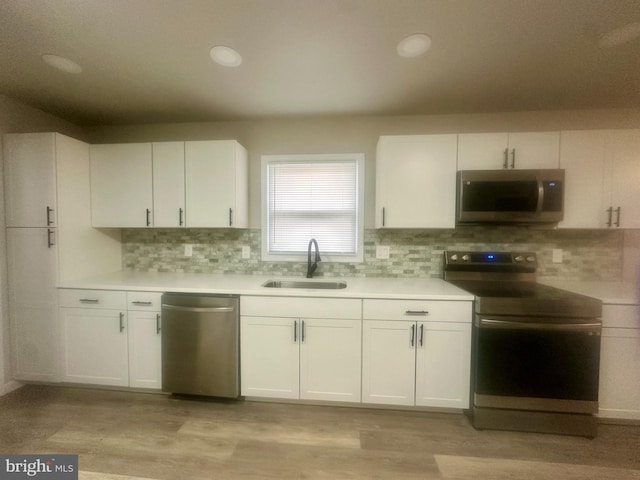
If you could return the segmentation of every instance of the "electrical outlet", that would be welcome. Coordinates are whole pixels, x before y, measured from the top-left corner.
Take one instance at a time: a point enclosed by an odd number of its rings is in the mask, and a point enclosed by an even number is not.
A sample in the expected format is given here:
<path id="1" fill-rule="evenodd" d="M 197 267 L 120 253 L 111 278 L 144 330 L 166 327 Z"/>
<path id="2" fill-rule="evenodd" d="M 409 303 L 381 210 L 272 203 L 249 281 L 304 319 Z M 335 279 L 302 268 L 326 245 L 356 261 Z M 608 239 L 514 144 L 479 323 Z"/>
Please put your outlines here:
<path id="1" fill-rule="evenodd" d="M 552 262 L 555 263 L 562 263 L 563 261 L 563 250 L 561 249 L 552 249 Z"/>
<path id="2" fill-rule="evenodd" d="M 189 244 L 184 244 L 184 256 L 187 257 L 192 257 L 193 253 L 193 245 Z"/>
<path id="3" fill-rule="evenodd" d="M 250 246 L 242 246 L 242 259 L 249 259 L 251 251 Z"/>
<path id="4" fill-rule="evenodd" d="M 376 246 L 376 259 L 389 259 L 390 255 L 390 247 L 388 246 L 378 246 L 380 245 Z"/>

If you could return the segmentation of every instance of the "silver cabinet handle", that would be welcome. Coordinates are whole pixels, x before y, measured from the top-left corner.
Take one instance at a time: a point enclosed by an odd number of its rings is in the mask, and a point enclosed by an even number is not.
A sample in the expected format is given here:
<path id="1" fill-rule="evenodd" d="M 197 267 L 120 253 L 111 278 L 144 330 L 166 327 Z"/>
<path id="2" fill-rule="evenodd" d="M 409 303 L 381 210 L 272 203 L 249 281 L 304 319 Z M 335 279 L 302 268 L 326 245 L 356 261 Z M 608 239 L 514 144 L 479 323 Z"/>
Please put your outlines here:
<path id="1" fill-rule="evenodd" d="M 151 306 L 153 302 L 149 301 L 133 301 L 131 302 L 133 305 L 140 306 Z"/>
<path id="2" fill-rule="evenodd" d="M 160 322 L 161 316 L 162 315 L 158 314 L 156 316 L 156 333 L 159 334 L 161 333 L 161 324 Z"/>
<path id="3" fill-rule="evenodd" d="M 616 213 L 616 222 L 614 223 L 616 227 L 620 227 L 620 220 L 621 212 L 621 208 L 620 206 L 615 209 Z"/>
<path id="4" fill-rule="evenodd" d="M 183 221 L 183 216 L 184 210 L 181 208 L 179 208 L 179 226 L 182 226 L 184 222 Z"/>
<path id="5" fill-rule="evenodd" d="M 232 208 L 229 208 L 229 226 L 232 226 L 233 224 L 233 212 Z"/>
<path id="6" fill-rule="evenodd" d="M 119 330 L 121 333 L 124 329 L 125 328 L 124 323 L 124 313 L 121 312 L 119 315 Z"/>
<path id="7" fill-rule="evenodd" d="M 54 238 L 55 231 L 51 229 L 47 229 L 47 244 L 48 248 L 50 248 L 55 245 Z"/>
<path id="8" fill-rule="evenodd" d="M 611 227 L 612 225 L 612 219 L 613 211 L 613 207 L 609 207 L 606 211 L 607 211 L 608 217 L 608 219 L 606 223 L 606 226 Z"/>
<path id="9" fill-rule="evenodd" d="M 301 343 L 304 343 L 305 339 L 305 323 L 303 319 L 301 322 Z"/>
<path id="10" fill-rule="evenodd" d="M 516 158 L 515 149 L 516 148 L 512 149 L 512 157 L 511 168 L 515 168 L 515 160 Z"/>
<path id="11" fill-rule="evenodd" d="M 420 327 L 420 336 L 419 343 L 421 347 L 424 345 L 424 324 L 421 324 Z"/>
<path id="12" fill-rule="evenodd" d="M 384 206 L 382 209 L 382 226 L 384 227 L 386 223 L 386 210 Z"/>
<path id="13" fill-rule="evenodd" d="M 146 211 L 146 226 L 150 226 L 151 224 L 150 216 L 151 212 L 151 210 L 147 208 Z"/>
<path id="14" fill-rule="evenodd" d="M 406 310 L 405 313 L 405 315 L 410 316 L 425 316 L 429 315 L 429 311 L 423 310 Z"/>
<path id="15" fill-rule="evenodd" d="M 54 209 L 48 206 L 46 208 L 46 218 L 47 226 L 53 225 L 55 223 L 54 219 L 53 221 L 51 215 L 54 211 Z"/>
<path id="16" fill-rule="evenodd" d="M 504 157 L 503 168 L 506 169 L 508 168 L 508 148 L 505 148 L 504 153 Z"/>
<path id="17" fill-rule="evenodd" d="M 92 304 L 97 304 L 99 303 L 99 299 L 92 299 L 86 298 L 82 298 L 78 300 L 81 302 L 79 303 Z"/>
<path id="18" fill-rule="evenodd" d="M 297 330 L 298 324 L 297 320 L 294 320 L 294 343 L 297 343 Z"/>
<path id="19" fill-rule="evenodd" d="M 415 332 L 416 326 L 415 324 L 411 326 L 411 347 L 414 347 L 415 345 Z"/>

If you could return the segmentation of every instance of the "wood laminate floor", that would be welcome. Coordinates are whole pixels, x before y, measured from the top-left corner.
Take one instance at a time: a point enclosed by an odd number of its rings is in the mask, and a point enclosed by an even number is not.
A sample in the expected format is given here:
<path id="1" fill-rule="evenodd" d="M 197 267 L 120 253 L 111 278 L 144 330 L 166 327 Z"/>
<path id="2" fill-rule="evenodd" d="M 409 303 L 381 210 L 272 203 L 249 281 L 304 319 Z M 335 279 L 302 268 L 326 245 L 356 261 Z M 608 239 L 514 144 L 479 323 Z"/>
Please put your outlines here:
<path id="1" fill-rule="evenodd" d="M 458 414 L 430 413 L 319 406 L 174 398 L 163 395 L 87 389 L 28 385 L 0 398 L 0 453 L 43 454 L 79 454 L 80 479 L 92 480 L 185 479 L 407 479 L 503 480 L 512 479 L 612 480 L 640 479 L 640 426 L 601 425 L 597 439 L 539 434 L 474 430 L 465 416 Z"/>

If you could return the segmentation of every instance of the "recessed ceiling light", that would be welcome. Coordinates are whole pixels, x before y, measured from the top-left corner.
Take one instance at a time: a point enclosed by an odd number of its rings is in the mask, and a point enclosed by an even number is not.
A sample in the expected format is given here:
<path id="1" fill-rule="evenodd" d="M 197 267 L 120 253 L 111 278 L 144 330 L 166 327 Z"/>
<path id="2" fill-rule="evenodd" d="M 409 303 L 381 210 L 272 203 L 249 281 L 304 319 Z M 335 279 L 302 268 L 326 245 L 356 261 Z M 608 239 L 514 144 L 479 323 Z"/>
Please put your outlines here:
<path id="1" fill-rule="evenodd" d="M 599 45 L 605 47 L 612 47 L 621 45 L 627 43 L 640 37 L 640 22 L 634 22 L 615 29 L 602 36 L 599 41 Z"/>
<path id="2" fill-rule="evenodd" d="M 413 34 L 400 41 L 397 46 L 397 54 L 403 57 L 414 57 L 423 54 L 430 48 L 431 42 L 431 38 L 425 34 Z"/>
<path id="3" fill-rule="evenodd" d="M 80 74 L 82 71 L 82 67 L 73 61 L 67 58 L 52 54 L 43 54 L 41 57 L 44 62 L 53 67 L 66 73 L 75 74 Z"/>
<path id="4" fill-rule="evenodd" d="M 235 67 L 239 66 L 242 62 L 242 58 L 238 52 L 233 49 L 229 47 L 223 46 L 214 46 L 210 51 L 210 56 L 212 60 L 220 65 L 227 67 Z"/>

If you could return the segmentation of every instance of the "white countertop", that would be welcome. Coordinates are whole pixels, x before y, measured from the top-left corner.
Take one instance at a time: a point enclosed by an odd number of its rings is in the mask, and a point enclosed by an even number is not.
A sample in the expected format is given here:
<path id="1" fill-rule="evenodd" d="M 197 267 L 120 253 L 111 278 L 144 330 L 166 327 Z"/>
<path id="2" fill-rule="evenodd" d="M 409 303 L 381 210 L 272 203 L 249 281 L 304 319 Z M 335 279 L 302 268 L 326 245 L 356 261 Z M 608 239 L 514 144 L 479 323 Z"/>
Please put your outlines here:
<path id="1" fill-rule="evenodd" d="M 341 277 L 317 277 L 311 280 L 316 282 L 329 281 L 345 281 L 348 287 L 341 289 L 266 288 L 261 285 L 269 280 L 307 280 L 301 277 L 260 276 L 224 274 L 167 273 L 125 272 L 121 271 L 96 277 L 60 283 L 59 288 L 166 292 L 231 294 L 246 295 L 349 298 L 372 298 L 470 301 L 474 299 L 473 295 L 441 279 L 429 278 L 363 278 Z"/>
<path id="2" fill-rule="evenodd" d="M 576 281 L 557 280 L 544 278 L 538 278 L 538 282 L 551 286 L 583 295 L 600 299 L 605 304 L 636 305 L 640 305 L 640 287 L 632 283 Z"/>

